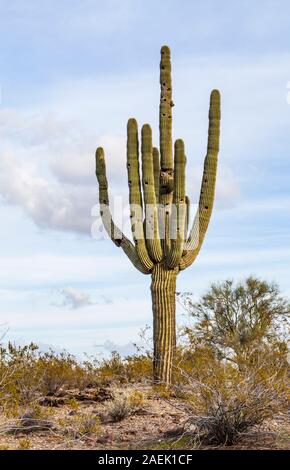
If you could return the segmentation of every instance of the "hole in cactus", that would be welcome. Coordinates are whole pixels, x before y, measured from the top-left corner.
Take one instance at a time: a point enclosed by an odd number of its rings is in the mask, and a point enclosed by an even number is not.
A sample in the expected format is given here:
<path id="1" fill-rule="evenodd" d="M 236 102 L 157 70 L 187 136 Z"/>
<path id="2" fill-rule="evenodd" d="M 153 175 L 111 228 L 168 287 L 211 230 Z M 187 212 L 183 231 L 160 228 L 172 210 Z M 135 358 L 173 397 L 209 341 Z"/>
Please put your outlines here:
<path id="1" fill-rule="evenodd" d="M 167 91 L 171 91 L 171 88 L 168 88 Z"/>
<path id="2" fill-rule="evenodd" d="M 167 83 L 163 82 L 163 86 L 166 86 L 166 84 Z"/>
<path id="3" fill-rule="evenodd" d="M 128 183 L 130 186 L 132 183 L 132 181 L 130 179 Z"/>
<path id="4" fill-rule="evenodd" d="M 208 206 L 205 206 L 205 209 L 208 210 Z"/>
<path id="5" fill-rule="evenodd" d="M 167 115 L 163 113 L 162 116 L 165 117 Z"/>
<path id="6" fill-rule="evenodd" d="M 208 182 L 207 178 L 203 180 L 205 181 L 203 182 L 207 183 Z"/>
<path id="7" fill-rule="evenodd" d="M 148 181 L 145 181 L 145 185 L 148 185 Z"/>

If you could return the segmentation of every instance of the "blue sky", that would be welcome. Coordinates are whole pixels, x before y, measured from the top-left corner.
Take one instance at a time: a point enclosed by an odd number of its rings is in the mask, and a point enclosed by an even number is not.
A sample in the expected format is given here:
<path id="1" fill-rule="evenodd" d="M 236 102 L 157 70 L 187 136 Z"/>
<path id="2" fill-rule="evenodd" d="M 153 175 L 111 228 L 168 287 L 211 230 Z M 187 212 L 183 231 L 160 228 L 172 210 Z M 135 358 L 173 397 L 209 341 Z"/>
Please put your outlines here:
<path id="1" fill-rule="evenodd" d="M 168 44 L 172 52 L 174 112 L 174 138 L 184 138 L 188 157 L 187 174 L 188 192 L 193 202 L 197 201 L 206 142 L 209 93 L 212 88 L 220 88 L 222 95 L 222 129 L 216 205 L 205 243 L 196 263 L 178 277 L 178 290 L 191 290 L 197 297 L 212 281 L 233 277 L 238 280 L 251 273 L 279 283 L 284 293 L 290 295 L 289 280 L 290 248 L 289 239 L 290 193 L 289 188 L 290 106 L 287 102 L 287 84 L 290 80 L 289 18 L 290 6 L 288 1 L 164 1 L 123 0 L 101 2 L 97 0 L 1 1 L 0 68 L 1 96 L 0 119 L 0 209 L 1 224 L 0 263 L 0 323 L 8 338 L 22 343 L 30 340 L 65 348 L 77 354 L 97 352 L 96 344 L 120 347 L 137 340 L 140 329 L 151 322 L 149 278 L 136 272 L 122 253 L 108 241 L 93 240 L 90 235 L 91 208 L 98 201 L 94 172 L 94 151 L 99 144 L 105 147 L 112 195 L 127 195 L 125 140 L 127 118 L 135 116 L 141 126 L 146 121 L 152 123 L 154 140 L 158 142 L 159 52 L 161 45 Z"/>

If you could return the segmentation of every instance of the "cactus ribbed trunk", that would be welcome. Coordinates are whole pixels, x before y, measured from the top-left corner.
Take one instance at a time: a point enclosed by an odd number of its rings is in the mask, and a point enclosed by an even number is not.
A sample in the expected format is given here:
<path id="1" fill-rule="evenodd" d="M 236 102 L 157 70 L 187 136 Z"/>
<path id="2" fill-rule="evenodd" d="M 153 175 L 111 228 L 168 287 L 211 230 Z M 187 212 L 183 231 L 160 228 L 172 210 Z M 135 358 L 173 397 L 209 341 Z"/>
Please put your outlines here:
<path id="1" fill-rule="evenodd" d="M 154 354 L 153 364 L 154 382 L 156 383 L 170 385 L 172 377 L 172 366 L 176 345 L 176 334 L 175 303 L 176 283 L 177 271 L 174 269 L 169 269 L 158 263 L 154 268 L 152 273 L 151 292 L 152 297 L 153 317 Z"/>

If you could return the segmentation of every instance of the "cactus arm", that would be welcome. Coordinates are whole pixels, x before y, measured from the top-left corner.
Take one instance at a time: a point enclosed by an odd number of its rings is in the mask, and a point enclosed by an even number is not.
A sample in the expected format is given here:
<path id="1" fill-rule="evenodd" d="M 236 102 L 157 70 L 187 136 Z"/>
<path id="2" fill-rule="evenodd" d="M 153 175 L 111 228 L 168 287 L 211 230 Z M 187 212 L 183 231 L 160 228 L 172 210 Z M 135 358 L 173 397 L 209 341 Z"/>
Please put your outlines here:
<path id="1" fill-rule="evenodd" d="M 185 199 L 186 203 L 186 213 L 185 217 L 184 236 L 184 240 L 186 241 L 188 238 L 189 234 L 188 234 L 190 218 L 190 199 L 187 195 Z M 183 250 L 182 257 L 186 255 L 187 251 L 185 248 Z M 185 243 L 184 244 L 185 246 Z"/>
<path id="2" fill-rule="evenodd" d="M 158 212 L 156 204 L 156 200 L 154 180 L 153 155 L 152 140 L 152 132 L 151 127 L 146 123 L 142 128 L 142 142 L 141 146 L 142 158 L 142 180 L 145 210 L 146 245 L 150 256 L 155 262 L 161 262 L 163 254 L 159 237 L 158 222 Z"/>
<path id="3" fill-rule="evenodd" d="M 192 264 L 199 252 L 207 230 L 213 208 L 215 189 L 217 166 L 217 160 L 219 148 L 220 122 L 220 94 L 218 90 L 212 90 L 210 101 L 208 138 L 207 153 L 205 158 L 203 175 L 199 203 L 198 212 L 193 223 L 186 245 L 186 253 L 182 258 L 179 265 L 180 269 L 183 270 Z"/>
<path id="4" fill-rule="evenodd" d="M 159 152 L 157 148 L 155 147 L 153 147 L 153 158 L 154 178 L 154 182 L 155 192 L 156 202 L 158 205 L 159 201 L 159 195 L 160 175 L 160 163 Z"/>
<path id="5" fill-rule="evenodd" d="M 184 239 L 187 240 L 187 236 L 189 227 L 190 217 L 190 199 L 187 195 L 185 199 L 186 201 L 186 217 L 185 222 Z"/>
<path id="6" fill-rule="evenodd" d="M 172 213 L 170 222 L 171 230 L 171 246 L 169 254 L 167 255 L 166 262 L 167 266 L 172 269 L 178 266 L 181 259 L 185 239 L 184 235 L 185 229 L 186 212 L 187 208 L 185 190 L 185 173 L 186 159 L 184 151 L 184 142 L 180 139 L 175 142 L 174 155 L 174 180 L 173 203 Z"/>
<path id="7" fill-rule="evenodd" d="M 99 192 L 100 212 L 105 229 L 109 236 L 116 246 L 121 247 L 132 263 L 139 271 L 145 274 L 149 274 L 150 272 L 140 261 L 134 246 L 114 223 L 109 206 L 108 187 L 108 183 L 106 175 L 106 169 L 104 151 L 100 146 L 96 151 L 96 175 L 99 186 Z"/>
<path id="8" fill-rule="evenodd" d="M 153 147 L 153 160 L 154 178 L 155 194 L 157 206 L 158 217 L 158 221 L 159 237 L 163 237 L 162 232 L 163 234 L 164 226 L 164 212 L 160 203 L 160 158 L 159 151 L 157 147 Z M 161 250 L 163 241 L 161 239 Z"/>
<path id="9" fill-rule="evenodd" d="M 152 270 L 154 264 L 153 263 L 149 255 L 146 245 L 144 234 L 143 218 L 142 201 L 142 197 L 140 179 L 139 163 L 138 132 L 137 123 L 135 119 L 129 119 L 127 126 L 127 165 L 129 192 L 130 216 L 132 233 L 137 253 L 143 266 L 148 270 Z"/>
<path id="10" fill-rule="evenodd" d="M 173 104 L 172 99 L 171 62 L 170 57 L 170 50 L 168 46 L 163 46 L 161 49 L 160 74 L 160 85 L 161 89 L 159 115 L 160 147 L 160 158 L 161 162 L 160 183 L 160 196 L 159 201 L 161 205 L 162 231 L 162 245 L 164 256 L 169 252 L 171 243 L 170 238 L 170 216 L 173 193 L 173 167 L 172 144 L 172 108 Z"/>
<path id="11" fill-rule="evenodd" d="M 160 76 L 160 85 L 161 89 L 160 104 L 159 122 L 160 130 L 160 142 L 161 164 L 163 170 L 167 169 L 172 170 L 173 168 L 172 139 L 172 93 L 171 70 L 170 50 L 168 46 L 163 46 L 161 49 Z"/>

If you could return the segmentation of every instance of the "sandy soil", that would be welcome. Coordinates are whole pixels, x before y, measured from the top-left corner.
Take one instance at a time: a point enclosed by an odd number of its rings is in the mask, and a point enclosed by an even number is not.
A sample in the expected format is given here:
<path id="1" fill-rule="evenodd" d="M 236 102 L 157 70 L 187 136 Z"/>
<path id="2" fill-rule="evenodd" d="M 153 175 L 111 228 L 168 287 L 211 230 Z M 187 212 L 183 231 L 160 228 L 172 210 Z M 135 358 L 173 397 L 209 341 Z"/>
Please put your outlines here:
<path id="1" fill-rule="evenodd" d="M 41 406 L 41 424 L 44 416 L 50 428 L 44 430 L 33 427 L 29 429 L 18 429 L 17 433 L 11 432 L 11 427 L 18 422 L 15 418 L 8 417 L 1 413 L 0 418 L 0 449 L 4 450 L 21 449 L 25 450 L 44 449 L 98 449 L 102 450 L 117 449 L 168 449 L 172 448 L 187 449 L 199 448 L 203 449 L 212 447 L 206 447 L 199 444 L 193 444 L 192 439 L 179 437 L 186 418 L 184 410 L 184 405 L 180 399 L 161 397 L 152 393 L 149 388 L 143 387 L 142 392 L 148 396 L 146 403 L 141 409 L 119 422 L 111 422 L 108 416 L 106 401 L 101 403 L 84 399 L 80 401 L 74 399 L 67 404 L 60 400 L 60 405 L 56 407 Z M 246 435 L 241 437 L 240 441 L 234 446 L 217 448 L 230 450 L 241 449 L 290 449 L 290 415 L 278 415 L 275 419 L 264 423 L 259 429 L 253 429 Z M 81 431 L 82 423 L 90 416 L 99 417 L 100 424 L 92 432 L 85 434 Z"/>

